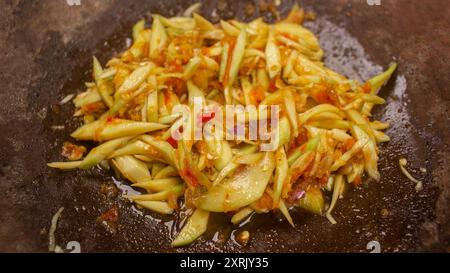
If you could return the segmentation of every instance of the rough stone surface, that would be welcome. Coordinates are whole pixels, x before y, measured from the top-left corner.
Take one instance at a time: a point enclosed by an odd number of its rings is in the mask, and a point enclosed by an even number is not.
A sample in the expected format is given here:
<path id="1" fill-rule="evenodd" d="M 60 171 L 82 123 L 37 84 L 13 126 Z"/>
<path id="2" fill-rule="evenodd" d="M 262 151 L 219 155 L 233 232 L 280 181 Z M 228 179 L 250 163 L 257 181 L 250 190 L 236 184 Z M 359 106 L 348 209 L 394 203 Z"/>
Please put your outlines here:
<path id="1" fill-rule="evenodd" d="M 380 145 L 382 181 L 369 183 L 363 189 L 349 189 L 345 199 L 339 202 L 335 212 L 338 224 L 333 226 L 324 218 L 298 211 L 292 214 L 297 225 L 295 231 L 277 215 L 259 215 L 245 228 L 251 232 L 251 240 L 247 247 L 239 247 L 233 239 L 235 232 L 223 217 L 214 215 L 208 235 L 190 248 L 174 250 L 170 246 L 170 240 L 177 228 L 178 221 L 140 212 L 122 198 L 108 199 L 99 192 L 102 183 L 112 184 L 111 175 L 98 170 L 63 172 L 48 169 L 45 164 L 52 160 L 61 160 L 59 154 L 61 146 L 78 123 L 70 118 L 73 109 L 71 105 L 58 106 L 58 102 L 68 94 L 79 92 L 83 89 L 83 82 L 90 80 L 90 62 L 93 54 L 103 62 L 124 48 L 133 23 L 155 11 L 171 17 L 183 10 L 193 1 L 157 1 L 81 0 L 81 6 L 68 6 L 65 1 L 41 1 L 5 0 L 0 11 L 0 56 L 2 63 L 0 70 L 0 130 L 0 221 L 0 252 L 46 252 L 48 247 L 47 234 L 52 216 L 61 206 L 65 207 L 56 234 L 57 243 L 64 248 L 69 241 L 79 241 L 83 252 L 111 252 L 116 251 L 139 252 L 207 251 L 334 252 L 342 251 L 367 252 L 366 246 L 369 241 L 379 240 L 382 251 L 449 251 L 450 240 L 449 205 L 449 108 L 450 8 L 444 1 L 436 0 L 421 1 L 381 0 L 381 6 L 370 6 L 363 0 L 302 1 L 305 7 L 316 12 L 318 20 L 307 24 L 318 34 L 327 54 L 326 63 L 348 76 L 364 79 L 377 73 L 395 59 L 400 65 L 395 77 L 381 92 L 389 104 L 376 109 L 376 117 L 391 122 L 392 126 L 388 133 L 392 138 L 391 143 Z M 210 19 L 239 17 L 248 20 L 259 16 L 246 14 L 250 1 L 207 1 L 201 12 Z M 397 162 L 400 157 L 406 157 L 415 176 L 424 182 L 424 190 L 416 194 L 413 184 L 400 173 Z M 120 217 L 115 232 L 105 228 L 96 221 L 97 217 L 115 205 L 119 208 Z M 293 1 L 283 1 L 279 9 L 285 15 Z M 63 131 L 52 130 L 51 125 L 66 125 Z M 388 209 L 388 217 L 381 217 L 381 209 Z M 427 169 L 426 175 L 419 172 L 420 166 Z"/>

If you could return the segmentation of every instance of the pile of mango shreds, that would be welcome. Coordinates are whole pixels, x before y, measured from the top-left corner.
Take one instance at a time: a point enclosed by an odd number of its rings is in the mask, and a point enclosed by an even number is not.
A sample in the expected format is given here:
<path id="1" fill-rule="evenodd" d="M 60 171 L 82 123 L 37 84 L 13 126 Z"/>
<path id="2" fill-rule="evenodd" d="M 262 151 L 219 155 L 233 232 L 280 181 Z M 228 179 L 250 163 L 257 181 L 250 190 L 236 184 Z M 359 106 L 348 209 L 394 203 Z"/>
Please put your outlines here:
<path id="1" fill-rule="evenodd" d="M 378 152 L 377 143 L 388 141 L 389 137 L 382 132 L 389 124 L 370 120 L 372 106 L 386 102 L 376 94 L 397 67 L 394 63 L 386 72 L 371 79 L 364 84 L 348 79 L 326 67 L 322 61 L 323 52 L 314 34 L 301 26 L 303 11 L 296 7 L 284 21 L 269 25 L 261 19 L 246 23 L 231 20 L 213 24 L 200 16 L 167 18 L 154 14 L 151 29 L 146 29 L 143 19 L 132 28 L 134 41 L 131 47 L 119 56 L 110 60 L 104 69 L 94 57 L 93 74 L 95 82 L 87 84 L 87 91 L 75 97 L 76 116 L 84 117 L 84 124 L 71 135 L 77 140 L 89 140 L 100 144 L 80 160 L 48 164 L 58 169 L 91 168 L 99 164 L 106 168 L 112 167 L 117 174 L 128 180 L 145 194 L 127 197 L 139 206 L 163 214 L 171 214 L 178 209 L 181 201 L 191 212 L 190 217 L 171 245 L 178 246 L 190 244 L 206 231 L 210 212 L 232 212 L 231 222 L 238 224 L 254 213 L 264 213 L 279 210 L 293 226 L 289 210 L 294 207 L 301 207 L 311 212 L 324 215 L 333 223 L 332 211 L 347 184 L 359 185 L 364 174 L 376 181 L 381 177 L 377 169 Z M 189 139 L 174 140 L 171 131 L 181 118 L 180 114 L 172 111 L 175 106 L 184 105 L 191 109 L 194 99 L 199 99 L 205 107 L 214 106 L 224 110 L 226 105 L 279 105 L 278 144 L 273 151 L 261 151 L 261 140 Z M 193 117 L 191 121 L 202 126 L 214 119 L 214 115 L 205 112 L 201 117 Z M 245 123 L 261 116 L 257 114 L 245 116 Z M 329 192 L 330 202 L 325 201 L 324 194 Z M 75 144 L 70 151 L 77 152 Z"/>

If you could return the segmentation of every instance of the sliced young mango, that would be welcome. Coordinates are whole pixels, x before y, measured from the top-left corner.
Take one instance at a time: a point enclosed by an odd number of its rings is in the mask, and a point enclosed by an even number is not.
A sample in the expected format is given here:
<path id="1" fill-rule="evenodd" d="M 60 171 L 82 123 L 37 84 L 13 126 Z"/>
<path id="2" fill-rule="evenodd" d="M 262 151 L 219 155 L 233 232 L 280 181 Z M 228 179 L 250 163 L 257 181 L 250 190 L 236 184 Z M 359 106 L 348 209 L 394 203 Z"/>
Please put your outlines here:
<path id="1" fill-rule="evenodd" d="M 178 247 L 185 246 L 190 244 L 202 235 L 206 231 L 208 223 L 209 217 L 209 212 L 200 209 L 196 209 L 183 228 L 172 243 L 172 247 Z"/>

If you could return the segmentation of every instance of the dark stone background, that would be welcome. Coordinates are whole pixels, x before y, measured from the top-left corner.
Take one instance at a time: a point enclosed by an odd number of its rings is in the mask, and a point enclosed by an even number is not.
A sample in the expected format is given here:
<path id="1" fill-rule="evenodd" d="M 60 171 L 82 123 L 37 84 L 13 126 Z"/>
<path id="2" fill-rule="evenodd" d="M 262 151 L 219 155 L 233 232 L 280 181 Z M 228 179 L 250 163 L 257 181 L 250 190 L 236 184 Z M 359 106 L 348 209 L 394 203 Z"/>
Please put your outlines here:
<path id="1" fill-rule="evenodd" d="M 392 127 L 387 133 L 393 138 L 390 143 L 381 145 L 381 182 L 373 182 L 362 188 L 349 190 L 345 199 L 339 202 L 334 214 L 339 224 L 332 226 L 326 219 L 299 211 L 293 214 L 298 228 L 293 229 L 277 215 L 258 215 L 245 229 L 250 230 L 252 239 L 247 247 L 239 247 L 233 239 L 234 232 L 224 217 L 214 217 L 209 234 L 190 248 L 174 250 L 170 246 L 170 239 L 178 222 L 148 214 L 143 215 L 122 198 L 107 199 L 99 191 L 101 183 L 112 184 L 111 176 L 98 170 L 88 171 L 60 172 L 46 168 L 46 162 L 60 159 L 60 147 L 78 123 L 70 118 L 73 108 L 70 104 L 58 107 L 58 102 L 68 94 L 82 91 L 84 81 L 90 80 L 90 61 L 94 53 L 103 62 L 122 50 L 134 22 L 152 12 L 170 16 L 182 11 L 194 1 L 173 0 L 157 1 L 81 0 L 81 6 L 68 6 L 64 0 L 50 1 L 2 0 L 0 14 L 0 193 L 0 252 L 46 252 L 48 245 L 47 234 L 52 216 L 61 206 L 65 207 L 57 231 L 57 243 L 63 247 L 70 241 L 80 241 L 82 252 L 170 252 L 174 251 L 249 252 L 367 252 L 366 245 L 369 241 L 379 240 L 382 251 L 449 251 L 450 232 L 449 217 L 449 106 L 450 9 L 447 1 L 435 0 L 419 1 L 381 0 L 381 6 L 369 6 L 364 0 L 302 1 L 304 7 L 317 13 L 318 20 L 307 24 L 318 34 L 327 53 L 326 63 L 348 76 L 366 78 L 375 74 L 395 59 L 400 64 L 396 77 L 380 93 L 389 103 L 375 110 L 376 118 L 391 121 Z M 202 6 L 202 14 L 209 18 L 213 9 L 218 8 L 216 19 L 237 17 L 248 20 L 258 16 L 248 14 L 251 1 L 222 1 L 212 0 Z M 120 215 L 116 232 L 111 232 L 96 222 L 96 218 L 114 205 L 118 206 Z M 413 184 L 398 171 L 398 160 L 402 155 L 409 160 L 409 169 L 424 182 L 424 190 L 416 194 Z M 279 9 L 285 15 L 292 4 L 291 0 L 283 2 Z M 218 229 L 218 238 L 227 238 L 231 232 L 231 239 L 210 241 Z M 51 125 L 65 125 L 65 131 L 52 130 Z M 379 213 L 384 207 L 391 213 L 383 219 Z M 420 174 L 419 167 L 427 167 L 427 174 Z"/>

